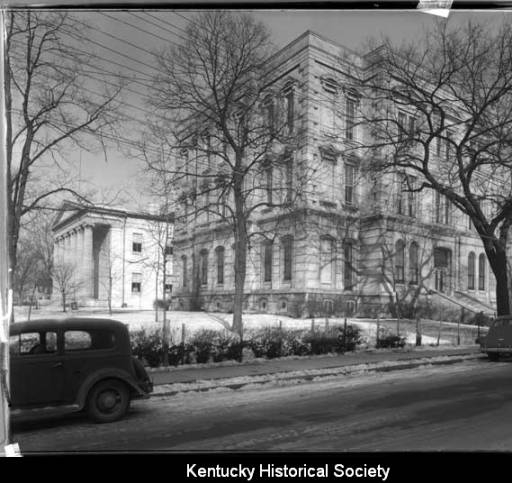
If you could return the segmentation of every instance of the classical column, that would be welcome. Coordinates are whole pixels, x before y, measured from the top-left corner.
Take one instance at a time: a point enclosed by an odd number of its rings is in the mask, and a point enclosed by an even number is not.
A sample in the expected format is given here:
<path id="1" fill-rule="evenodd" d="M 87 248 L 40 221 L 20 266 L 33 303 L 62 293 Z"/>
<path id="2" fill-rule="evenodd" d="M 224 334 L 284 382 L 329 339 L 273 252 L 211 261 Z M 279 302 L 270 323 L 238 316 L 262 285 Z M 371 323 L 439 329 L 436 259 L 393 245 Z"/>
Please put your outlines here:
<path id="1" fill-rule="evenodd" d="M 92 298 L 94 295 L 94 268 L 93 245 L 93 229 L 92 225 L 84 225 L 83 254 L 82 262 L 84 278 L 84 291 L 85 295 Z"/>

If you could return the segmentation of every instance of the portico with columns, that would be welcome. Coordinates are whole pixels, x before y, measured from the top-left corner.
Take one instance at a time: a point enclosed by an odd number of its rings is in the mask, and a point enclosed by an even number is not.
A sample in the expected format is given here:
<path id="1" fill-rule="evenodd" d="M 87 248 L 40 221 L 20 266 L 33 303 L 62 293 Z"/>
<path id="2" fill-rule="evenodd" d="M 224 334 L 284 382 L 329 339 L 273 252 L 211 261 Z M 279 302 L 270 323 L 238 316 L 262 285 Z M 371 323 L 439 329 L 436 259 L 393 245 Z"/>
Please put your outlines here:
<path id="1" fill-rule="evenodd" d="M 173 238 L 167 237 L 167 243 L 162 236 L 162 226 L 168 226 L 173 224 L 172 216 L 130 212 L 120 209 L 97 207 L 86 207 L 70 202 L 65 202 L 53 224 L 54 240 L 54 264 L 57 272 L 59 268 L 70 273 L 66 298 L 69 303 L 74 302 L 79 306 L 107 307 L 110 299 L 113 308 L 130 307 L 140 309 L 152 309 L 155 301 L 164 297 L 162 264 L 157 262 L 162 259 L 165 243 L 170 244 Z M 167 263 L 166 285 L 172 285 L 172 263 Z M 59 302 L 60 292 L 54 276 L 54 300 Z M 172 286 L 166 288 L 172 291 Z"/>

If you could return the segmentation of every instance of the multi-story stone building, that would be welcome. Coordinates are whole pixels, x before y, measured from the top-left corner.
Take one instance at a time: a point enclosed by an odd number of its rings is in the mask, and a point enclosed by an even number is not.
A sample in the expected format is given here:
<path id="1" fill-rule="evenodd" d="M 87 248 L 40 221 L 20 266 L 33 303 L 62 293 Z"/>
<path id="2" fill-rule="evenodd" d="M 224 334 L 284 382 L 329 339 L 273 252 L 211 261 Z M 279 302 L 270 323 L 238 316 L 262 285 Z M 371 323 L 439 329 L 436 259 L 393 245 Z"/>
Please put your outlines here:
<path id="1" fill-rule="evenodd" d="M 272 196 L 269 187 L 281 183 L 285 190 L 300 184 L 300 196 L 292 209 L 277 212 L 271 208 L 259 210 L 252 221 L 253 230 L 267 235 L 251 239 L 247 265 L 246 292 L 246 310 L 291 314 L 301 316 L 337 313 L 365 314 L 385 311 L 390 301 L 400 296 L 410 297 L 417 289 L 421 299 L 435 297 L 437 301 L 491 312 L 495 301 L 493 279 L 481 242 L 468 217 L 452 208 L 444 197 L 430 191 L 414 192 L 403 187 L 415 183 L 414 177 L 401 173 L 373 176 L 361 166 L 369 161 L 359 149 L 368 134 L 356 121 L 356 113 L 365 99 L 356 84 L 366 66 L 366 59 L 314 33 L 308 31 L 281 50 L 269 60 L 269 89 L 273 94 L 274 109 L 280 111 L 296 141 L 269 155 L 269 163 L 259 197 Z M 202 199 L 196 195 L 192 202 L 184 202 L 179 211 L 185 222 L 177 225 L 175 243 L 176 307 L 227 311 L 231 310 L 234 287 L 233 258 L 233 239 L 231 229 L 206 211 L 187 216 Z M 191 171 L 200 169 L 191 151 L 182 154 Z M 439 146 L 437 156 L 448 155 Z"/>
<path id="2" fill-rule="evenodd" d="M 173 217 L 131 212 L 120 209 L 81 206 L 75 203 L 64 202 L 53 225 L 54 239 L 54 263 L 55 267 L 53 297 L 56 302 L 60 302 L 62 284 L 67 292 L 66 297 L 69 303 L 75 302 L 80 306 L 97 306 L 106 307 L 110 301 L 112 308 L 126 307 L 140 309 L 153 309 L 155 300 L 169 299 L 172 288 L 172 253 Z M 164 282 L 164 267 L 166 278 Z"/>

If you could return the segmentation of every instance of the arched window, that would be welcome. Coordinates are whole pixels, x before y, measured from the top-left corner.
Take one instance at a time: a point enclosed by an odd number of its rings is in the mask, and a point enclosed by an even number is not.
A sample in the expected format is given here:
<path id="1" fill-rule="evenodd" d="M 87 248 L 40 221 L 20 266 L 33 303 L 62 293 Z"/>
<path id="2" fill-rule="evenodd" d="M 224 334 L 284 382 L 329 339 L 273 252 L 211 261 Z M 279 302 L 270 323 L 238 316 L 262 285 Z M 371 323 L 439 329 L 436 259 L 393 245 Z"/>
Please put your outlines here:
<path id="1" fill-rule="evenodd" d="M 478 284 L 478 289 L 481 290 L 485 290 L 486 280 L 485 272 L 486 270 L 486 259 L 484 254 L 480 254 L 479 256 L 479 260 L 478 267 L 479 265 Z"/>
<path id="2" fill-rule="evenodd" d="M 395 245 L 395 283 L 404 283 L 405 253 L 405 244 L 402 240 L 398 240 Z"/>
<path id="3" fill-rule="evenodd" d="M 216 252 L 217 276 L 217 284 L 221 285 L 224 284 L 224 267 L 225 255 L 225 251 L 224 247 L 220 246 L 218 246 L 215 251 Z"/>
<path id="4" fill-rule="evenodd" d="M 263 271 L 263 282 L 272 282 L 272 262 L 273 246 L 271 241 L 264 241 L 262 244 Z"/>
<path id="5" fill-rule="evenodd" d="M 467 287 L 470 291 L 475 289 L 475 254 L 474 252 L 470 252 L 468 256 L 468 280 Z"/>
<path id="6" fill-rule="evenodd" d="M 200 253 L 200 279 L 201 285 L 207 285 L 208 281 L 208 252 L 206 249 L 202 249 Z"/>
<path id="7" fill-rule="evenodd" d="M 182 266 L 182 284 L 183 288 L 187 287 L 188 282 L 187 277 L 187 258 L 184 254 L 181 258 Z"/>
<path id="8" fill-rule="evenodd" d="M 334 279 L 334 267 L 335 265 L 334 260 L 335 254 L 334 245 L 334 241 L 331 237 L 325 236 L 320 239 L 320 282 L 323 284 L 332 284 Z"/>
<path id="9" fill-rule="evenodd" d="M 416 242 L 412 242 L 410 246 L 409 253 L 409 270 L 410 272 L 409 276 L 409 280 L 411 284 L 418 284 L 419 280 L 419 273 L 418 250 L 418 245 Z"/>
<path id="10" fill-rule="evenodd" d="M 282 239 L 283 267 L 283 281 L 288 281 L 288 282 L 292 280 L 292 269 L 293 247 L 293 239 L 291 236 L 287 236 Z"/>
<path id="11" fill-rule="evenodd" d="M 352 290 L 354 283 L 354 277 L 353 254 L 353 246 L 352 242 L 347 240 L 343 244 L 343 262 L 344 268 L 343 272 L 344 284 L 344 290 Z"/>

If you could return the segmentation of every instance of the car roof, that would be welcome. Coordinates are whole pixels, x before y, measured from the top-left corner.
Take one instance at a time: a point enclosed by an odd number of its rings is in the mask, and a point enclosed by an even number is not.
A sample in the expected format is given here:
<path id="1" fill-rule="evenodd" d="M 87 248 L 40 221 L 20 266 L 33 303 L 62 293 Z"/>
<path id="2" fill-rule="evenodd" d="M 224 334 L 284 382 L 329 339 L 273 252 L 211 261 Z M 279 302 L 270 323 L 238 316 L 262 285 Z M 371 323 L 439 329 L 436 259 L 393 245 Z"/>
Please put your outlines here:
<path id="1" fill-rule="evenodd" d="M 73 318 L 56 319 L 52 318 L 40 319 L 29 321 L 16 322 L 10 325 L 10 334 L 15 334 L 28 331 L 36 331 L 48 329 L 80 329 L 84 330 L 89 329 L 107 329 L 119 331 L 126 331 L 127 328 L 125 324 L 120 321 L 102 318 L 73 317 Z"/>

